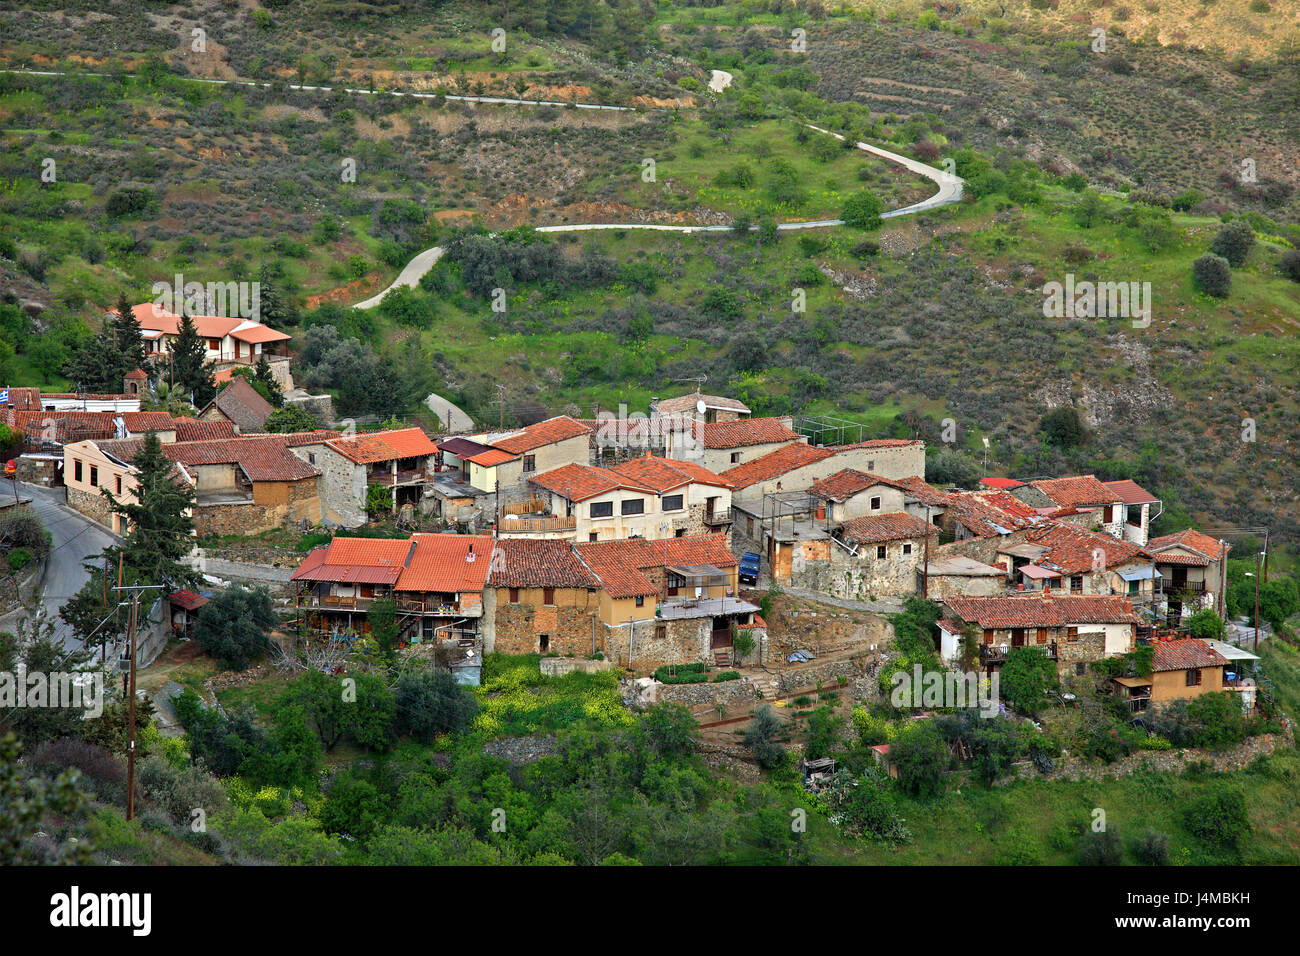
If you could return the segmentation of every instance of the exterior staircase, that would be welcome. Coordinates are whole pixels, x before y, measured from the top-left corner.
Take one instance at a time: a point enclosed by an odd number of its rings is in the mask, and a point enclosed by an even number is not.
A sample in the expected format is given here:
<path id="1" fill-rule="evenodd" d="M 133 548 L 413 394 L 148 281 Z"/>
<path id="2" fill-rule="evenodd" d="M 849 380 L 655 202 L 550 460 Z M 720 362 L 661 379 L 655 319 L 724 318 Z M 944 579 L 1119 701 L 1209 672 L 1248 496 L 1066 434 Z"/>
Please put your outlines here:
<path id="1" fill-rule="evenodd" d="M 713 651 L 714 663 L 718 666 L 730 666 L 732 662 L 731 652 L 731 648 L 718 648 Z"/>

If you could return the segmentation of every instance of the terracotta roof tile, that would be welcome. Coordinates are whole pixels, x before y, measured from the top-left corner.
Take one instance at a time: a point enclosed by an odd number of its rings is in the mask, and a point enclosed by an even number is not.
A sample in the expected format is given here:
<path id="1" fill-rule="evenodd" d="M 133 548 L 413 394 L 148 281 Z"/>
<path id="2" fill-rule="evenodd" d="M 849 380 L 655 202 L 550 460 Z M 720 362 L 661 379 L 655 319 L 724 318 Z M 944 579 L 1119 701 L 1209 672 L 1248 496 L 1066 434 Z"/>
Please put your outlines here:
<path id="1" fill-rule="evenodd" d="M 842 537 L 846 540 L 862 544 L 869 544 L 901 539 L 920 538 L 938 533 L 938 529 L 921 518 L 907 513 L 891 513 L 860 517 L 844 522 L 842 526 Z"/>
<path id="2" fill-rule="evenodd" d="M 828 449 L 815 447 L 800 443 L 793 443 L 777 449 L 751 461 L 736 466 L 720 473 L 720 477 L 729 482 L 736 489 L 743 489 L 759 482 L 776 478 L 796 469 L 833 457 L 834 452 Z"/>
<path id="3" fill-rule="evenodd" d="M 1150 539 L 1148 543 L 1148 550 L 1153 552 L 1174 547 L 1180 547 L 1198 552 L 1213 561 L 1218 561 L 1230 550 L 1231 546 L 1194 529 L 1186 529 L 1172 534 Z M 1158 559 L 1171 563 L 1166 555 Z"/>
<path id="4" fill-rule="evenodd" d="M 288 450 L 292 447 L 314 444 L 324 444 L 330 438 L 337 436 L 337 432 L 321 431 L 317 432 L 244 436 L 210 441 L 179 442 L 162 445 L 163 455 L 183 467 L 218 464 L 238 464 L 251 481 L 293 481 L 312 477 L 320 474 L 318 469 Z M 132 443 L 138 448 L 138 440 Z"/>
<path id="5" fill-rule="evenodd" d="M 832 501 L 842 501 L 871 487 L 881 485 L 903 490 L 901 484 L 876 475 L 850 468 L 846 468 L 827 477 L 814 482 L 809 489 L 810 494 Z"/>
<path id="6" fill-rule="evenodd" d="M 1035 510 L 1004 491 L 981 491 L 977 492 L 955 492 L 945 498 L 946 513 L 977 537 L 993 537 L 1038 525 L 1043 520 Z"/>
<path id="7" fill-rule="evenodd" d="M 673 459 L 653 457 L 647 453 L 642 457 L 634 458 L 611 467 L 608 470 L 652 489 L 661 494 L 692 483 L 728 488 L 732 487 L 730 482 L 711 471 L 693 462 Z"/>
<path id="8" fill-rule="evenodd" d="M 698 401 L 703 400 L 708 408 L 721 409 L 745 413 L 749 413 L 750 409 L 740 401 L 726 397 L 703 394 L 692 393 L 687 395 L 656 401 L 651 407 L 661 415 L 692 412 L 696 411 Z"/>
<path id="9" fill-rule="evenodd" d="M 656 494 L 654 489 L 610 469 L 570 463 L 528 479 L 533 484 L 572 501 L 582 501 L 618 489 L 638 491 L 647 494 Z"/>
<path id="10" fill-rule="evenodd" d="M 1120 495 L 1106 487 L 1092 475 L 1083 475 L 1033 481 L 1029 483 L 1042 492 L 1057 505 L 1065 507 L 1084 507 L 1117 503 L 1121 499 Z"/>
<path id="11" fill-rule="evenodd" d="M 436 453 L 438 446 L 419 428 L 409 428 L 361 434 L 350 438 L 337 438 L 327 443 L 328 447 L 356 464 L 365 464 L 409 458 L 425 457 Z"/>
<path id="12" fill-rule="evenodd" d="M 600 588 L 600 581 L 578 556 L 570 542 L 556 539 L 500 539 L 492 556 L 492 568 L 488 583 L 494 587 L 533 587 Z"/>
<path id="13" fill-rule="evenodd" d="M 599 578 L 604 588 L 612 597 L 619 598 L 656 594 L 658 590 L 643 571 L 652 568 L 708 564 L 721 568 L 735 567 L 739 563 L 727 546 L 725 534 L 718 533 L 650 541 L 643 539 L 628 539 L 576 544 L 575 549 L 586 564 Z"/>
<path id="14" fill-rule="evenodd" d="M 559 416 L 528 426 L 517 433 L 501 437 L 487 443 L 512 454 L 521 454 L 546 445 L 581 436 L 590 437 L 589 429 L 580 422 L 567 416 Z"/>
<path id="15" fill-rule="evenodd" d="M 1107 482 L 1102 484 L 1121 501 L 1127 505 L 1135 505 L 1147 503 L 1154 503 L 1160 500 L 1133 481 L 1126 479 Z"/>
<path id="16" fill-rule="evenodd" d="M 233 376 L 230 381 L 200 413 L 206 412 L 214 407 L 235 424 L 241 432 L 261 432 L 266 419 L 275 409 L 243 376 Z"/>
<path id="17" fill-rule="evenodd" d="M 983 597 L 951 597 L 944 602 L 961 620 L 975 623 L 984 628 L 1061 627 L 1089 623 L 1138 623 L 1129 600 L 1123 596 L 1101 595 L 1046 595 L 1039 593 L 1011 596 Z"/>
<path id="18" fill-rule="evenodd" d="M 462 592 L 482 592 L 491 567 L 493 540 L 490 536 L 420 533 L 411 537 L 412 549 L 406 565 L 395 585 L 395 590 L 404 591 L 453 593 Z"/>
<path id="19" fill-rule="evenodd" d="M 203 421 L 191 418 L 177 418 L 175 422 L 176 441 L 190 441 L 213 440 L 235 437 L 234 424 L 229 421 L 220 420 L 212 421 Z"/>
<path id="20" fill-rule="evenodd" d="M 1149 560 L 1149 556 L 1141 547 L 1106 534 L 1067 524 L 1061 524 L 1045 528 L 1028 531 L 1025 541 L 1050 549 L 1034 564 L 1065 574 L 1079 574 L 1089 572 L 1094 566 L 1093 551 L 1098 548 L 1104 553 L 1105 568 L 1115 568 L 1136 560 Z"/>
<path id="21" fill-rule="evenodd" d="M 785 425 L 781 418 L 765 417 L 696 425 L 696 430 L 704 447 L 712 449 L 727 449 L 773 443 L 797 441 L 801 437 Z"/>
<path id="22" fill-rule="evenodd" d="M 1203 640 L 1191 638 L 1167 641 L 1157 641 L 1153 646 L 1152 668 L 1154 672 L 1162 672 L 1228 665 L 1228 659 L 1221 655 Z"/>

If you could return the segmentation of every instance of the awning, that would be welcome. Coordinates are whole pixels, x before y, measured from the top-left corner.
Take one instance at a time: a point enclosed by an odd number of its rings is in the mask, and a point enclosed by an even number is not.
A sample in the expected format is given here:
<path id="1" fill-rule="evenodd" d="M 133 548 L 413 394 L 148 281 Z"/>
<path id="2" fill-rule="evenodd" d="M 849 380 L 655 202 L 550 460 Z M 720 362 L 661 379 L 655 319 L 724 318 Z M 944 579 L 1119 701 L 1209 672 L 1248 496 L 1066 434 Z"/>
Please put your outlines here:
<path id="1" fill-rule="evenodd" d="M 1154 566 L 1143 566 L 1135 568 L 1123 570 L 1117 572 L 1122 579 L 1126 581 L 1135 581 L 1152 579 L 1161 577 L 1158 571 L 1155 570 Z"/>
<path id="2" fill-rule="evenodd" d="M 1019 570 L 1022 574 L 1031 579 L 1036 580 L 1058 578 L 1062 576 L 1059 572 L 1054 571 L 1031 564 L 1023 566 Z"/>
<path id="3" fill-rule="evenodd" d="M 1152 682 L 1151 678 L 1144 678 L 1123 676 L 1112 678 L 1115 682 L 1129 688 L 1146 687 L 1150 686 Z"/>

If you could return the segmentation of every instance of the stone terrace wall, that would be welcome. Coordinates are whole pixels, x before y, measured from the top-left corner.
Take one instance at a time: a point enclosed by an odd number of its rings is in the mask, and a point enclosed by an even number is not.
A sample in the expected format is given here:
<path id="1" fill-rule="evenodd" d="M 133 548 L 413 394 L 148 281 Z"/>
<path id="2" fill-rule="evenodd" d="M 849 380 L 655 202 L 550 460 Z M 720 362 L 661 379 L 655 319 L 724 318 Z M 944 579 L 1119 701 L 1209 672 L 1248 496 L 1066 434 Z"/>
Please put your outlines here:
<path id="1" fill-rule="evenodd" d="M 655 698 L 658 703 L 670 702 L 684 705 L 688 707 L 709 706 L 719 703 L 728 703 L 740 701 L 755 701 L 761 696 L 751 681 L 744 678 L 718 683 L 676 684 L 655 684 Z"/>

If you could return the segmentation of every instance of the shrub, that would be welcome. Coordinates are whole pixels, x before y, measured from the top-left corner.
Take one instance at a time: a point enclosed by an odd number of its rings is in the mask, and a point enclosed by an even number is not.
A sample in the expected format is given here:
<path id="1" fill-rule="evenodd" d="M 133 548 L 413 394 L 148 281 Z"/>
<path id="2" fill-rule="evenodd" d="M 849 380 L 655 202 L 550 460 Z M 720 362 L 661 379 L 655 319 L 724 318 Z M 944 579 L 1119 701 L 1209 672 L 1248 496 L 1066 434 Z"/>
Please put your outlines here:
<path id="1" fill-rule="evenodd" d="M 1078 848 L 1078 856 L 1079 864 L 1085 866 L 1118 866 L 1124 863 L 1124 847 L 1116 827 L 1110 826 L 1099 832 L 1088 830 L 1083 835 Z"/>
<path id="2" fill-rule="evenodd" d="M 712 682 L 717 683 L 738 680 L 741 676 L 739 672 L 733 670 L 731 671 L 724 671 L 720 672 L 714 677 Z"/>
<path id="3" fill-rule="evenodd" d="M 696 744 L 699 725 L 685 706 L 673 703 L 661 703 L 647 709 L 642 719 L 642 724 L 653 747 L 661 754 L 675 754 L 684 755 L 692 752 Z"/>
<path id="4" fill-rule="evenodd" d="M 471 691 L 456 682 L 450 670 L 436 669 L 422 674 L 402 676 L 395 688 L 396 710 L 396 728 L 399 733 L 407 733 L 424 742 L 429 742 L 438 734 L 461 731 L 468 726 L 478 712 L 478 703 Z"/>
<path id="5" fill-rule="evenodd" d="M 1207 252 L 1196 259 L 1192 266 L 1193 279 L 1197 288 L 1209 295 L 1221 298 L 1228 296 L 1231 284 L 1231 270 L 1228 260 L 1211 252 Z"/>
<path id="6" fill-rule="evenodd" d="M 194 809 L 201 808 L 209 817 L 226 807 L 226 792 L 220 781 L 209 773 L 201 764 L 179 767 L 173 765 L 160 755 L 150 755 L 140 764 L 139 781 L 147 797 L 162 808 L 178 824 L 189 823 Z"/>
<path id="7" fill-rule="evenodd" d="M 1184 812 L 1184 826 L 1193 835 L 1210 846 L 1222 849 L 1235 849 L 1241 837 L 1250 832 L 1252 827 L 1247 814 L 1244 793 L 1233 787 L 1224 786 L 1198 797 Z"/>
<path id="8" fill-rule="evenodd" d="M 1215 235 L 1210 247 L 1211 252 L 1226 259 L 1230 266 L 1239 267 L 1243 265 L 1255 243 L 1254 231 L 1248 222 L 1242 219 L 1237 219 L 1222 226 Z"/>
<path id="9" fill-rule="evenodd" d="M 742 738 L 742 744 L 753 752 L 755 758 L 761 767 L 770 770 L 780 766 L 784 763 L 786 754 L 784 746 L 778 741 L 782 730 L 780 720 L 769 705 L 764 705 L 756 711 Z"/>
<path id="10" fill-rule="evenodd" d="M 871 714 L 863 707 L 854 707 L 851 716 L 851 722 L 860 744 L 867 747 L 888 743 L 892 733 L 892 728 L 886 719 Z"/>
<path id="11" fill-rule="evenodd" d="M 1148 866 L 1162 866 L 1166 864 L 1168 859 L 1169 841 L 1168 835 L 1154 830 L 1148 829 L 1134 841 L 1131 849 L 1134 857 L 1142 864 Z"/>
<path id="12" fill-rule="evenodd" d="M 823 706 L 813 711 L 808 721 L 809 737 L 804 756 L 811 761 L 826 756 L 835 748 L 839 741 L 842 718 L 836 716 L 831 706 Z"/>
<path id="13" fill-rule="evenodd" d="M 823 798 L 833 812 L 838 815 L 841 828 L 851 836 L 866 836 L 885 843 L 905 843 L 911 839 L 911 834 L 898 812 L 894 797 L 887 787 L 886 778 L 877 771 L 869 770 L 856 779 L 849 772 L 842 770 L 836 773 L 823 791 Z"/>
<path id="14" fill-rule="evenodd" d="M 263 588 L 248 589 L 237 585 L 219 594 L 200 609 L 193 630 L 193 637 L 200 649 L 214 658 L 222 667 L 233 670 L 245 670 L 253 658 L 270 648 L 269 630 L 278 624 L 269 592 Z"/>
<path id="15" fill-rule="evenodd" d="M 7 557 L 7 561 L 10 571 L 15 573 L 28 565 L 33 559 L 33 555 L 28 549 L 19 547 L 10 551 Z"/>
<path id="16" fill-rule="evenodd" d="M 870 191 L 862 191 L 851 197 L 845 204 L 841 217 L 848 226 L 866 230 L 873 230 L 879 228 L 882 223 L 881 213 L 884 207 L 882 201 Z"/>
<path id="17" fill-rule="evenodd" d="M 1279 261 L 1279 268 L 1284 276 L 1295 282 L 1300 282 L 1300 250 L 1292 249 L 1284 252 Z"/>
<path id="18" fill-rule="evenodd" d="M 891 745 L 889 757 L 891 763 L 898 771 L 898 784 L 905 792 L 918 798 L 931 798 L 944 792 L 945 775 L 951 764 L 951 756 L 947 744 L 929 721 L 921 725 L 913 725 L 910 732 Z"/>

